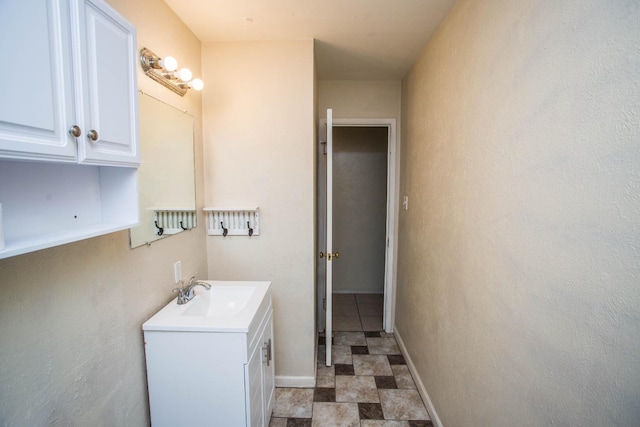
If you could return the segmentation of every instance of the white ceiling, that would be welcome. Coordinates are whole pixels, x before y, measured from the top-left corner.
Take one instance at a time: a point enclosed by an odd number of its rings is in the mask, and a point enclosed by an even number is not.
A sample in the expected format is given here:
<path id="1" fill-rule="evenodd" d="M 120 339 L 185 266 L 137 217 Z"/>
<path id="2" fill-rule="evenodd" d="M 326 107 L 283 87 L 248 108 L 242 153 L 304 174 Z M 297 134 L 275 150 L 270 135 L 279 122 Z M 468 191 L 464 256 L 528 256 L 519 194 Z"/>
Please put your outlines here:
<path id="1" fill-rule="evenodd" d="M 319 80 L 402 80 L 430 37 L 451 8 L 455 0 L 192 0 L 164 0 L 203 43 L 214 41 L 240 41 L 316 39 L 316 65 Z"/>

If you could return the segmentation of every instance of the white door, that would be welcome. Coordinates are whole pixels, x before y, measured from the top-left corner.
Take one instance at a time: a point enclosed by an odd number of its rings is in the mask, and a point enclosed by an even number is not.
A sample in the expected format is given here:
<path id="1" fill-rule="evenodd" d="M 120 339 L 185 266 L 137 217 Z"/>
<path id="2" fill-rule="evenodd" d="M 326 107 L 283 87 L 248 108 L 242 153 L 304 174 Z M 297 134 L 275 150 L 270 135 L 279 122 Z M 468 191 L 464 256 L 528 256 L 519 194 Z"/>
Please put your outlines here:
<path id="1" fill-rule="evenodd" d="M 325 287 L 325 299 L 326 303 L 325 322 L 326 360 L 326 366 L 331 366 L 332 347 L 332 264 L 334 257 L 338 255 L 333 253 L 332 240 L 332 229 L 333 225 L 332 210 L 332 204 L 333 158 L 333 147 L 332 128 L 333 124 L 332 113 L 332 109 L 327 109 L 327 130 L 326 153 L 326 208 L 325 223 L 326 243 L 325 254 L 321 253 L 321 257 L 325 259 L 326 264 Z"/>

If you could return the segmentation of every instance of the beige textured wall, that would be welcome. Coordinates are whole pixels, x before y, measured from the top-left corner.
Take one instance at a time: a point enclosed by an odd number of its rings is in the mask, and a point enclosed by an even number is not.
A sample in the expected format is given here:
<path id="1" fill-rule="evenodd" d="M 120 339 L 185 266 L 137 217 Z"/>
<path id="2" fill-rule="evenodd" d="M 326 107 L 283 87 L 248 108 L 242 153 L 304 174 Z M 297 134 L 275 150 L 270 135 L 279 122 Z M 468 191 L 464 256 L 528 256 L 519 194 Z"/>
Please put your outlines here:
<path id="1" fill-rule="evenodd" d="M 396 118 L 399 122 L 401 97 L 401 81 L 320 81 L 318 94 L 319 118 L 326 118 L 326 109 L 333 108 L 333 118 Z"/>
<path id="2" fill-rule="evenodd" d="M 260 236 L 208 237 L 207 242 L 209 257 L 209 277 L 228 280 L 270 280 L 273 284 L 276 368 L 277 383 L 313 383 L 315 366 L 314 287 L 315 256 L 314 224 L 315 218 L 314 85 L 313 41 L 266 42 L 205 43 L 202 52 L 204 76 L 207 87 L 203 100 L 204 119 L 206 202 L 208 206 L 226 208 L 259 206 L 261 210 Z"/>
<path id="3" fill-rule="evenodd" d="M 385 276 L 387 188 L 387 159 L 388 129 L 383 127 L 335 127 L 333 133 L 333 249 L 340 252 L 339 262 L 333 263 L 333 293 L 383 293 Z"/>
<path id="4" fill-rule="evenodd" d="M 637 425 L 640 418 L 640 137 L 640 3 L 636 1 L 582 0 L 483 1 L 463 0 L 457 3 L 403 83 L 403 142 L 401 194 L 410 195 L 409 211 L 401 211 L 398 291 L 396 327 L 444 426 L 450 426 Z"/>
<path id="5" fill-rule="evenodd" d="M 206 275 L 205 236 L 202 224 L 197 229 L 133 250 L 129 249 L 128 232 L 120 232 L 11 258 L 0 260 L 0 425 L 23 426 L 140 426 L 149 424 L 143 344 L 141 324 L 173 297 L 173 261 L 183 260 L 183 274 Z M 128 1 L 110 0 L 110 4 L 137 26 L 139 47 L 146 46 L 160 54 L 172 54 L 183 64 L 200 75 L 200 43 L 161 0 Z M 139 73 L 139 88 L 172 104 L 188 110 L 196 116 L 196 128 L 201 126 L 201 94 L 191 93 L 181 98 Z M 197 182 L 198 207 L 202 207 L 203 192 L 202 167 L 202 134 L 196 130 Z"/>

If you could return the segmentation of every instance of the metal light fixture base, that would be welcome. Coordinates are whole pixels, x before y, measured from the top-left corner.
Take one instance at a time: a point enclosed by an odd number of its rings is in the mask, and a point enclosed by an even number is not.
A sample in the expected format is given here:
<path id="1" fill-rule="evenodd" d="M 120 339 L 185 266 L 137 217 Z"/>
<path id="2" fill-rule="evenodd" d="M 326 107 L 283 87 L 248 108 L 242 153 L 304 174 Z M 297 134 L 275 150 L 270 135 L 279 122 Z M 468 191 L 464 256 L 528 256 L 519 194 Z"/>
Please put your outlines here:
<path id="1" fill-rule="evenodd" d="M 161 71 L 161 67 L 158 65 L 161 58 L 147 48 L 143 47 L 140 51 L 140 61 L 142 69 L 147 76 L 179 95 L 184 96 L 187 92 L 187 87 L 183 84 L 164 76 Z"/>

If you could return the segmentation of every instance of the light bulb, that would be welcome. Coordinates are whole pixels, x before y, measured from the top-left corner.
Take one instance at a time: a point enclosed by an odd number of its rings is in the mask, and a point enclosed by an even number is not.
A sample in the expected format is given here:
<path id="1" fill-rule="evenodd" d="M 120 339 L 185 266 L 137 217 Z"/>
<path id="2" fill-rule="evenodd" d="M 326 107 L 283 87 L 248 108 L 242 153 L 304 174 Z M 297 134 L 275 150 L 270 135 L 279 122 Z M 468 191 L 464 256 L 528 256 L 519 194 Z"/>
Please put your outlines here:
<path id="1" fill-rule="evenodd" d="M 186 82 L 190 81 L 192 78 L 192 73 L 189 69 L 185 68 L 182 68 L 178 73 L 179 78 L 183 81 Z"/>
<path id="2" fill-rule="evenodd" d="M 202 80 L 198 78 L 191 80 L 191 86 L 194 90 L 199 91 L 203 89 L 204 84 Z"/>
<path id="3" fill-rule="evenodd" d="M 174 57 L 168 56 L 167 56 L 160 60 L 160 65 L 167 71 L 172 72 L 176 70 L 178 65 L 177 61 Z"/>

